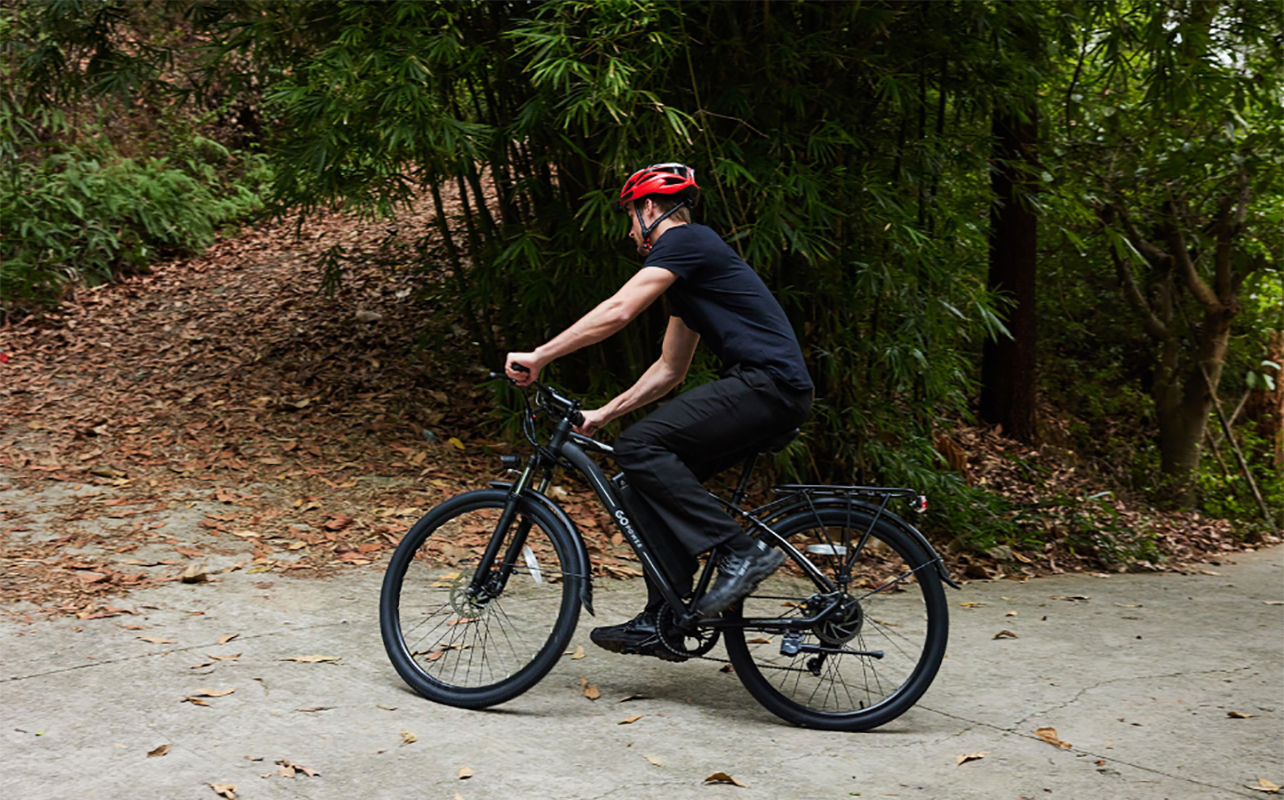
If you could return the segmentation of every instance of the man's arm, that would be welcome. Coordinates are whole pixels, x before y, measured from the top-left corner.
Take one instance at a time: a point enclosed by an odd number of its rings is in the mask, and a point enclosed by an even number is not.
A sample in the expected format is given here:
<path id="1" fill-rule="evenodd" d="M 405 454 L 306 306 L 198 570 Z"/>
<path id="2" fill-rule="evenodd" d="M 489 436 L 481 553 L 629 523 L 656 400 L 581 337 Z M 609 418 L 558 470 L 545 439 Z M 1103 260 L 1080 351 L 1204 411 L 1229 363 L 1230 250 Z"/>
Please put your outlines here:
<path id="1" fill-rule="evenodd" d="M 681 318 L 675 316 L 670 318 L 663 343 L 661 356 L 639 379 L 634 385 L 599 409 L 584 412 L 585 422 L 577 431 L 590 435 L 611 420 L 649 403 L 665 395 L 685 379 L 700 337 L 685 324 Z"/>
<path id="2" fill-rule="evenodd" d="M 657 267 L 644 267 L 618 291 L 556 337 L 530 353 L 509 353 L 506 363 L 506 374 L 520 385 L 526 385 L 536 379 L 542 367 L 559 357 L 603 340 L 620 330 L 664 293 L 675 281 L 677 276 L 669 270 Z M 513 369 L 514 363 L 527 367 L 530 371 L 526 374 Z"/>

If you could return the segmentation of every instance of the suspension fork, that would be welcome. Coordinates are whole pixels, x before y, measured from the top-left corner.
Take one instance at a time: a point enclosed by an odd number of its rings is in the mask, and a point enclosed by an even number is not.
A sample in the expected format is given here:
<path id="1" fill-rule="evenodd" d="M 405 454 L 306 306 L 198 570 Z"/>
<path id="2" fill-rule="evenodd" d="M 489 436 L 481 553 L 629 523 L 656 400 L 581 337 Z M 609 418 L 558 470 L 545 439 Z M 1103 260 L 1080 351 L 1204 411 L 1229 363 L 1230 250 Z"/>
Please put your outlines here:
<path id="1" fill-rule="evenodd" d="M 498 574 L 491 575 L 500 549 L 516 516 L 525 491 L 530 487 L 534 476 L 540 465 L 540 456 L 532 453 L 522 474 L 510 489 L 505 506 L 477 566 L 467 592 L 469 597 L 489 599 L 497 596 L 503 589 L 512 573 L 516 558 L 521 552 L 533 523 L 530 517 L 524 517 L 518 524 L 517 530 L 506 548 Z M 540 490 L 546 488 L 551 478 L 551 468 L 547 468 L 541 481 Z"/>
<path id="2" fill-rule="evenodd" d="M 550 456 L 538 451 L 528 458 L 526 468 L 510 490 L 504 510 L 479 563 L 468 591 L 470 597 L 486 596 L 490 598 L 497 597 L 504 589 L 525 546 L 533 521 L 530 517 L 524 517 L 518 524 L 517 531 L 509 542 L 496 574 L 492 575 L 495 559 L 513 521 L 524 493 L 529 488 L 536 473 L 543 468 L 537 492 L 543 493 L 550 483 L 557 460 L 556 456 L 569 435 L 570 421 L 564 419 L 558 424 L 550 445 Z"/>

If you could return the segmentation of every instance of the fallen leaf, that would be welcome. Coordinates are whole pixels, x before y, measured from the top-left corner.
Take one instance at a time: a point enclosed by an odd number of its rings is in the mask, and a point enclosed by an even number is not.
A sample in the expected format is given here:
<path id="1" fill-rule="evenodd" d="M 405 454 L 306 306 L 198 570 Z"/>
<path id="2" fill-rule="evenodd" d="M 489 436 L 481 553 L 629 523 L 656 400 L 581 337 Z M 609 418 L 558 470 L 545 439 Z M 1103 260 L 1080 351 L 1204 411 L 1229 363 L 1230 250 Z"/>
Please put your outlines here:
<path id="1" fill-rule="evenodd" d="M 195 697 L 185 697 L 182 702 L 187 702 L 195 705 L 208 707 L 210 704 L 205 701 Z"/>
<path id="2" fill-rule="evenodd" d="M 274 763 L 279 766 L 278 773 L 286 777 L 294 777 L 297 772 L 301 772 L 309 777 L 315 777 L 319 775 L 317 771 L 302 765 L 293 762 L 288 759 L 282 759 Z"/>
<path id="3" fill-rule="evenodd" d="M 578 646 L 574 652 L 571 657 L 573 660 L 577 660 L 582 659 L 586 657 L 586 652 L 582 646 Z"/>
<path id="4" fill-rule="evenodd" d="M 177 643 L 177 640 L 159 637 L 137 637 L 141 640 L 154 644 L 168 644 Z"/>
<path id="5" fill-rule="evenodd" d="M 746 643 L 753 644 L 767 644 L 771 643 L 771 639 L 764 637 L 755 637 L 755 638 L 746 640 Z"/>
<path id="6" fill-rule="evenodd" d="M 192 584 L 204 582 L 208 582 L 209 578 L 205 567 L 193 564 L 186 569 L 182 574 L 181 579 L 182 583 Z"/>
<path id="7" fill-rule="evenodd" d="M 217 662 L 213 661 L 206 661 L 191 666 L 190 669 L 201 669 L 207 667 L 212 666 Z"/>
<path id="8" fill-rule="evenodd" d="M 1255 714 L 1247 713 L 1243 713 L 1235 711 L 1228 712 L 1228 717 L 1232 718 L 1241 719 L 1247 719 L 1252 718 L 1256 716 Z"/>
<path id="9" fill-rule="evenodd" d="M 219 661 L 229 661 L 238 659 L 242 656 L 241 652 L 236 654 L 224 655 L 206 654 L 210 658 Z"/>
<path id="10" fill-rule="evenodd" d="M 988 751 L 984 751 L 980 752 L 958 755 L 956 758 L 956 766 L 961 766 L 962 764 L 981 759 L 988 755 Z"/>
<path id="11" fill-rule="evenodd" d="M 462 451 L 466 449 L 464 445 L 457 437 L 451 437 L 446 441 L 451 445 Z"/>
<path id="12" fill-rule="evenodd" d="M 1051 727 L 1043 727 L 1035 730 L 1034 732 L 1037 737 L 1050 744 L 1063 748 L 1070 749 L 1072 745 L 1059 739 L 1055 728 Z"/>
<path id="13" fill-rule="evenodd" d="M 653 765 L 658 767 L 663 766 L 663 763 L 658 759 L 648 755 L 644 755 L 644 758 Z"/>
<path id="14" fill-rule="evenodd" d="M 223 636 L 219 638 L 218 643 L 221 645 L 225 644 L 239 637 L 240 633 L 236 634 L 232 634 Z"/>
<path id="15" fill-rule="evenodd" d="M 1013 611 L 1009 611 L 1004 615 L 1007 617 L 1014 617 L 1018 616 L 1018 612 L 1014 610 Z"/>
<path id="16" fill-rule="evenodd" d="M 748 785 L 732 777 L 728 774 L 724 772 L 716 772 L 706 778 L 703 783 L 706 785 L 713 784 L 730 784 L 747 789 Z"/>
<path id="17" fill-rule="evenodd" d="M 403 744 L 410 744 L 416 742 L 418 738 L 417 735 L 407 730 L 402 730 L 400 734 L 403 740 Z"/>
<path id="18" fill-rule="evenodd" d="M 461 618 L 449 621 L 446 623 L 448 627 L 456 626 L 462 624 L 471 624 L 477 622 L 479 618 Z"/>
<path id="19" fill-rule="evenodd" d="M 963 607 L 969 609 L 975 608 L 987 605 L 986 603 L 973 601 L 959 603 Z"/>
<path id="20" fill-rule="evenodd" d="M 202 689 L 189 695 L 192 697 L 221 697 L 229 695 L 235 691 L 235 687 L 223 690 L 216 690 Z"/>
<path id="21" fill-rule="evenodd" d="M 236 785 L 232 784 L 216 784 L 207 782 L 207 785 L 211 787 L 219 796 L 226 798 L 226 800 L 236 800 Z"/>
<path id="22" fill-rule="evenodd" d="M 342 658 L 325 655 L 306 655 L 304 656 L 298 656 L 283 658 L 277 660 L 284 661 L 290 661 L 302 663 L 313 663 L 336 662 Z"/>
<path id="23" fill-rule="evenodd" d="M 622 703 L 637 700 L 648 699 L 647 696 L 640 694 L 630 694 L 620 699 L 618 702 Z"/>
<path id="24" fill-rule="evenodd" d="M 1070 596 L 1049 596 L 1049 599 L 1073 602 L 1085 602 L 1089 600 L 1090 596 L 1075 595 Z"/>
<path id="25" fill-rule="evenodd" d="M 172 744 L 162 744 L 146 754 L 148 758 L 158 757 L 162 757 L 168 754 L 172 748 Z"/>
<path id="26" fill-rule="evenodd" d="M 1284 605 L 1284 600 L 1269 600 L 1267 601 L 1263 601 L 1264 604 L 1269 605 Z"/>
<path id="27" fill-rule="evenodd" d="M 1015 639 L 1020 638 L 1013 631 L 1003 629 L 992 638 L 996 640 L 1003 639 Z"/>
<path id="28" fill-rule="evenodd" d="M 1267 793 L 1280 794 L 1282 787 L 1279 785 L 1258 776 L 1259 786 L 1248 786 L 1250 789 Z"/>
<path id="29" fill-rule="evenodd" d="M 637 714 L 626 718 L 618 722 L 617 724 L 622 725 L 631 724 L 635 722 L 645 716 L 644 714 Z"/>
<path id="30" fill-rule="evenodd" d="M 473 777 L 473 773 L 471 769 L 466 766 L 462 766 L 458 771 L 458 778 L 461 780 L 465 780 Z"/>
<path id="31" fill-rule="evenodd" d="M 587 678 L 581 677 L 581 683 L 583 696 L 592 701 L 597 700 L 600 696 L 600 691 L 596 686 L 588 684 Z"/>
<path id="32" fill-rule="evenodd" d="M 295 711 L 302 712 L 317 712 L 329 710 L 333 707 L 319 706 L 313 706 L 315 707 L 297 708 L 296 707 Z"/>

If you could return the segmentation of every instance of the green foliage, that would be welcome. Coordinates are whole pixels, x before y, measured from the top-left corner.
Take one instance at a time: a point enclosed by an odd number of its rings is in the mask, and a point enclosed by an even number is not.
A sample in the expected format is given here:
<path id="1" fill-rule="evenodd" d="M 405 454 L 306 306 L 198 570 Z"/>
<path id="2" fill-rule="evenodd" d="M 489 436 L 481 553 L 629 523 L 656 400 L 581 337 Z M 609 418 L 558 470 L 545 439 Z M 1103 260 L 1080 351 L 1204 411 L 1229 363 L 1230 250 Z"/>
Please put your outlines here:
<path id="1" fill-rule="evenodd" d="M 15 16 L 29 33 L 10 48 L 29 89 L 0 127 L 48 130 L 79 96 L 198 99 L 215 115 L 239 97 L 253 98 L 272 172 L 271 209 L 282 214 L 333 207 L 385 216 L 408 204 L 431 201 L 438 217 L 430 230 L 411 232 L 426 296 L 478 346 L 451 356 L 497 366 L 505 349 L 526 349 L 554 335 L 620 286 L 639 265 L 611 203 L 625 175 L 644 164 L 679 159 L 695 166 L 704 196 L 696 218 L 723 234 L 782 299 L 817 382 L 816 411 L 803 445 L 790 449 L 778 468 L 801 478 L 914 485 L 931 493 L 940 534 L 980 547 L 1037 543 L 1039 531 L 993 495 L 965 487 L 932 446 L 934 432 L 970 417 L 982 341 L 1005 334 L 1007 299 L 986 289 L 992 117 L 1039 108 L 1038 193 L 1024 198 L 1040 213 L 1040 341 L 1042 394 L 1067 414 L 1069 444 L 1134 488 L 1153 490 L 1164 424 L 1153 389 L 1197 365 L 1203 311 L 1173 271 L 1139 250 L 1116 208 L 1129 210 L 1133 227 L 1166 247 L 1178 228 L 1200 274 L 1238 315 L 1224 355 L 1227 392 L 1263 379 L 1263 337 L 1281 324 L 1279 230 L 1284 196 L 1278 19 L 1269 3 L 1112 0 L 1104 2 L 738 3 L 617 0 L 524 4 L 483 2 L 245 1 L 147 4 L 67 2 L 24 6 Z M 656 356 L 667 316 L 655 306 L 617 337 L 557 362 L 549 373 L 572 390 L 603 398 L 631 382 Z M 168 142 L 169 165 L 128 162 L 152 184 L 176 167 L 227 203 L 225 163 L 214 181 L 186 164 L 208 150 L 194 124 Z M 1144 302 L 1170 295 L 1170 345 L 1156 345 L 1119 287 L 1131 275 Z M 47 239 L 64 248 L 79 215 L 49 189 Z M 40 170 L 67 184 L 87 169 L 36 158 L 10 172 Z M 337 286 L 345 253 L 335 249 L 324 262 L 327 289 Z M 1212 267 L 1227 240 L 1233 251 L 1228 288 Z M 718 366 L 702 352 L 690 373 L 692 383 L 710 379 Z M 135 213 L 136 230 L 163 237 L 176 217 L 145 222 Z M 1229 240 L 1216 226 L 1243 198 L 1243 215 Z M 117 247 L 120 266 L 143 257 L 137 235 Z M 103 243 L 124 234 L 106 223 L 80 226 Z M 52 266 L 53 244 L 30 249 Z M 1144 543 L 1120 551 L 1145 556 Z"/>
<path id="2" fill-rule="evenodd" d="M 4 236 L 0 248 L 0 296 L 8 307 L 55 302 L 69 284 L 83 283 L 91 286 L 113 280 L 123 273 L 145 269 L 149 263 L 167 255 L 196 252 L 210 243 L 220 225 L 245 217 L 261 205 L 256 193 L 243 184 L 220 188 L 211 166 L 189 163 L 186 170 L 176 168 L 165 158 L 130 159 L 117 157 L 107 148 L 94 151 L 76 150 L 46 156 L 36 163 L 16 163 L 0 176 L 0 219 L 4 219 Z M 262 164 L 247 175 L 252 185 L 265 177 Z"/>

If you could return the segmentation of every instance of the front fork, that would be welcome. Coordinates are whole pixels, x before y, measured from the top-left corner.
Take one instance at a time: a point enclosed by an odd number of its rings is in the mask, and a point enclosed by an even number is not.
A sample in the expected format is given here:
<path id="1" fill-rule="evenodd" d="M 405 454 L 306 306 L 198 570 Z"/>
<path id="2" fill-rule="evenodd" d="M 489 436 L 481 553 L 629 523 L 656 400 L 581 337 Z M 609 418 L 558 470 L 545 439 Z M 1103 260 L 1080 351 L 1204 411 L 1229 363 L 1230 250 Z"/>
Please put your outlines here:
<path id="1" fill-rule="evenodd" d="M 511 488 L 504 509 L 477 567 L 467 591 L 468 598 L 480 604 L 499 596 L 503 591 L 525 546 L 533 521 L 528 515 L 518 522 L 518 527 L 508 544 L 498 570 L 494 569 L 496 557 L 516 517 L 523 493 L 529 488 L 540 465 L 540 456 L 536 454 L 529 457 L 524 471 Z M 544 470 L 537 491 L 543 494 L 552 480 L 552 470 L 550 466 Z"/>

